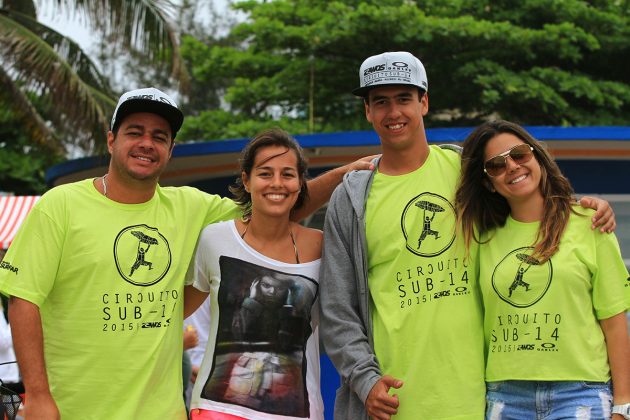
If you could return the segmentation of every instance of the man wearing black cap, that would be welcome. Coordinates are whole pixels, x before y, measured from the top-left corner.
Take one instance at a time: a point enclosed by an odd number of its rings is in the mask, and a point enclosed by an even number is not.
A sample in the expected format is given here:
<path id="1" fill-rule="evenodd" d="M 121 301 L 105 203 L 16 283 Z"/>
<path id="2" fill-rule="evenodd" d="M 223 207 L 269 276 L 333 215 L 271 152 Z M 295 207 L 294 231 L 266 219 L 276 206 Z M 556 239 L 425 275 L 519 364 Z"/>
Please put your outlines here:
<path id="1" fill-rule="evenodd" d="M 336 399 L 335 419 L 389 418 L 478 420 L 484 418 L 485 400 L 483 327 L 479 292 L 477 286 L 476 248 L 474 243 L 469 254 L 456 231 L 456 214 L 452 204 L 460 171 L 460 155 L 455 151 L 428 144 L 423 119 L 429 109 L 427 76 L 423 64 L 409 52 L 389 52 L 366 58 L 360 69 L 360 87 L 352 92 L 364 99 L 366 117 L 380 137 L 382 154 L 374 172 L 361 171 L 348 173 L 331 197 L 324 227 L 324 244 L 320 279 L 321 333 L 326 351 L 340 373 L 342 383 Z"/>
<path id="2" fill-rule="evenodd" d="M 129 91 L 121 96 L 114 113 L 107 141 L 111 158 L 108 173 L 103 176 L 57 187 L 44 194 L 30 213 L 5 258 L 0 273 L 0 292 L 12 297 L 9 311 L 17 356 L 28 396 L 26 416 L 29 420 L 80 419 L 186 419 L 181 386 L 183 280 L 200 231 L 206 224 L 236 218 L 240 212 L 234 202 L 187 187 L 159 187 L 158 180 L 171 156 L 175 138 L 184 118 L 173 99 L 153 87 Z M 330 172 L 309 185 L 311 192 L 310 211 L 326 200 L 326 194 L 349 168 L 367 168 L 370 162 L 356 162 Z"/>

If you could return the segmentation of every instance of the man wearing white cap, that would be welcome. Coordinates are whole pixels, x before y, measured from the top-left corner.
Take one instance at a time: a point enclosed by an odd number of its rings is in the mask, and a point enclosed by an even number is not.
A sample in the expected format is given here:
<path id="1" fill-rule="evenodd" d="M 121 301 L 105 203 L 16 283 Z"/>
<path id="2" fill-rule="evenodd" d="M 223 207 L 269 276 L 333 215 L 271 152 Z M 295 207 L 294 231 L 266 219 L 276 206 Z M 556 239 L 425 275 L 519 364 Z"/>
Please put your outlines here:
<path id="1" fill-rule="evenodd" d="M 187 187 L 159 187 L 158 180 L 171 156 L 175 137 L 183 122 L 183 115 L 172 98 L 154 87 L 130 91 L 121 96 L 113 116 L 107 142 L 111 159 L 107 175 L 57 187 L 45 194 L 31 211 L 6 256 L 0 272 L 0 292 L 12 297 L 9 311 L 16 351 L 28 397 L 26 416 L 29 420 L 80 419 L 186 419 L 181 387 L 183 280 L 200 231 L 208 224 L 237 217 L 240 211 L 234 202 Z M 326 200 L 326 196 L 348 168 L 368 168 L 370 162 L 356 162 L 328 173 L 308 184 L 312 195 L 307 213 Z"/>
<path id="2" fill-rule="evenodd" d="M 388 52 L 367 58 L 360 67 L 360 87 L 352 92 L 364 99 L 366 117 L 380 137 L 382 154 L 374 172 L 362 171 L 348 173 L 331 197 L 325 221 L 321 281 L 321 333 L 325 348 L 340 374 L 342 383 L 336 399 L 335 419 L 389 418 L 478 420 L 484 418 L 485 400 L 483 324 L 477 283 L 476 248 L 473 244 L 469 255 L 456 230 L 456 214 L 452 204 L 460 171 L 460 156 L 457 151 L 428 145 L 423 120 L 429 109 L 427 76 L 423 64 L 409 52 Z"/>

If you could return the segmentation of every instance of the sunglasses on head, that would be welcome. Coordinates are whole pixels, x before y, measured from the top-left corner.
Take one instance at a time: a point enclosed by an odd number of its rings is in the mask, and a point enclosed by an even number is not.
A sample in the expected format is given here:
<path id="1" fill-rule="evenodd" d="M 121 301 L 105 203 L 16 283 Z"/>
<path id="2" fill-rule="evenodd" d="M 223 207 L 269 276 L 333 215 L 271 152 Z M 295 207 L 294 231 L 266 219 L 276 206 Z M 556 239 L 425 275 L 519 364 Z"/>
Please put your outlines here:
<path id="1" fill-rule="evenodd" d="M 484 164 L 484 172 L 490 176 L 493 177 L 499 176 L 505 172 L 507 167 L 507 158 L 509 157 L 512 161 L 518 165 L 520 165 L 530 161 L 533 156 L 533 147 L 527 144 L 519 144 L 506 151 L 487 160 Z"/>

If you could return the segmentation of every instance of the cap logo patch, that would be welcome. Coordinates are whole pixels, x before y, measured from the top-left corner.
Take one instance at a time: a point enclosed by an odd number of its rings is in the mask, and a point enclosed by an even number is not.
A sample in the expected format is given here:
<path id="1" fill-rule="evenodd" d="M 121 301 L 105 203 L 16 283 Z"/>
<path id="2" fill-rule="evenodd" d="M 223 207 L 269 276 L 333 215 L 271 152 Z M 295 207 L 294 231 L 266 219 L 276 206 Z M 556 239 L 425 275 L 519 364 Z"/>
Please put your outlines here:
<path id="1" fill-rule="evenodd" d="M 364 70 L 364 76 L 368 76 L 367 75 L 377 71 L 381 71 L 385 70 L 385 64 L 381 64 L 379 65 L 373 66 Z"/>
<path id="2" fill-rule="evenodd" d="M 408 67 L 404 68 L 398 68 L 390 67 L 386 69 L 384 65 L 379 67 L 384 67 L 373 71 L 368 74 L 364 75 L 365 84 L 368 85 L 387 80 L 399 81 L 403 81 L 407 83 L 411 83 L 411 72 Z"/>
<path id="3" fill-rule="evenodd" d="M 379 85 L 410 85 L 428 91 L 428 85 L 426 73 L 423 65 L 420 60 L 408 52 L 402 51 L 388 52 L 369 57 L 362 63 L 359 73 L 359 78 L 360 86 L 352 91 L 356 96 L 363 97 L 365 100 L 368 91 Z"/>
<path id="4" fill-rule="evenodd" d="M 150 94 L 143 94 L 139 95 L 130 96 L 126 99 L 147 99 L 152 100 L 154 99 L 154 95 Z"/>
<path id="5" fill-rule="evenodd" d="M 158 101 L 165 103 L 166 103 L 170 105 L 173 105 L 169 100 L 164 97 L 160 96 L 159 97 L 155 97 L 155 95 L 149 94 L 143 94 L 139 95 L 131 96 L 126 100 L 135 99 L 160 100 Z"/>

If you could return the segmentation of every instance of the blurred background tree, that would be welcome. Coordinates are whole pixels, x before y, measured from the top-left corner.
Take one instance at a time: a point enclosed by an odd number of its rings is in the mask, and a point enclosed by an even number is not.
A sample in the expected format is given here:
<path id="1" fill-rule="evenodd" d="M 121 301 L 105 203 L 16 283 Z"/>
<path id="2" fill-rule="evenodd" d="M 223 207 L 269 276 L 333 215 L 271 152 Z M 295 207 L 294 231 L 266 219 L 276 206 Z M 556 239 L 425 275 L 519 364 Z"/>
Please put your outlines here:
<path id="1" fill-rule="evenodd" d="M 357 68 L 367 56 L 385 51 L 408 50 L 422 60 L 428 72 L 430 111 L 425 121 L 428 126 L 469 126 L 492 117 L 500 117 L 531 125 L 626 125 L 630 123 L 630 28 L 628 16 L 629 1 L 601 0 L 587 2 L 572 0 L 481 1 L 477 0 L 389 0 L 369 1 L 279 0 L 260 2 L 254 0 L 235 3 L 234 8 L 244 13 L 247 19 L 237 25 L 223 38 L 205 39 L 189 36 L 183 38 L 182 53 L 190 68 L 196 92 L 224 92 L 222 106 L 192 106 L 180 138 L 200 140 L 250 136 L 260 128 L 278 124 L 294 133 L 322 132 L 370 129 L 362 116 L 362 103 L 349 93 L 358 83 Z"/>
<path id="2" fill-rule="evenodd" d="M 248 137 L 269 126 L 280 126 L 295 134 L 371 129 L 363 117 L 363 104 L 349 92 L 358 85 L 358 67 L 366 57 L 386 51 L 405 50 L 416 54 L 426 66 L 429 80 L 430 112 L 425 120 L 428 127 L 470 126 L 497 116 L 528 125 L 630 125 L 630 29 L 628 0 L 520 0 L 351 0 L 335 1 L 313 0 L 222 1 L 216 0 L 109 0 L 0 0 L 0 81 L 5 95 L 0 110 L 8 109 L 7 132 L 16 128 L 16 134 L 0 140 L 0 162 L 18 162 L 4 151 L 26 149 L 63 157 L 104 153 L 104 138 L 118 93 L 131 88 L 154 85 L 176 95 L 187 116 L 178 141 L 201 141 Z M 74 41 L 38 22 L 36 5 L 45 5 L 69 16 L 82 16 L 94 30 L 95 51 L 83 51 Z"/>
<path id="3" fill-rule="evenodd" d="M 10 191 L 18 195 L 38 195 L 47 189 L 44 179 L 46 169 L 53 165 L 62 161 L 63 157 L 51 152 L 46 146 L 33 142 L 31 138 L 23 128 L 24 126 L 8 105 L 0 92 L 0 151 L 0 190 Z M 37 103 L 38 109 L 45 109 L 48 105 Z M 38 98 L 33 98 L 33 102 L 37 102 Z"/>
<path id="4" fill-rule="evenodd" d="M 140 55 L 154 68 L 170 70 L 170 78 L 186 89 L 188 78 L 179 53 L 178 34 L 170 20 L 175 8 L 169 1 L 115 0 L 94 1 L 86 0 L 45 1 L 21 0 L 0 0 L 0 85 L 3 91 L 2 112 L 3 118 L 9 118 L 6 124 L 17 130 L 16 135 L 0 139 L 1 161 L 13 165 L 10 156 L 25 147 L 30 150 L 52 155 L 56 159 L 62 159 L 70 153 L 79 155 L 102 153 L 106 150 L 106 134 L 118 94 L 110 86 L 110 80 L 76 42 L 38 21 L 38 6 L 47 6 L 66 16 L 80 16 L 93 28 L 95 37 L 106 39 L 111 47 L 119 46 L 124 55 Z M 24 171 L 0 178 L 0 190 L 14 191 L 23 189 L 20 184 L 8 182 L 18 176 L 34 190 L 40 189 L 43 184 L 41 172 L 37 169 L 27 175 Z"/>

